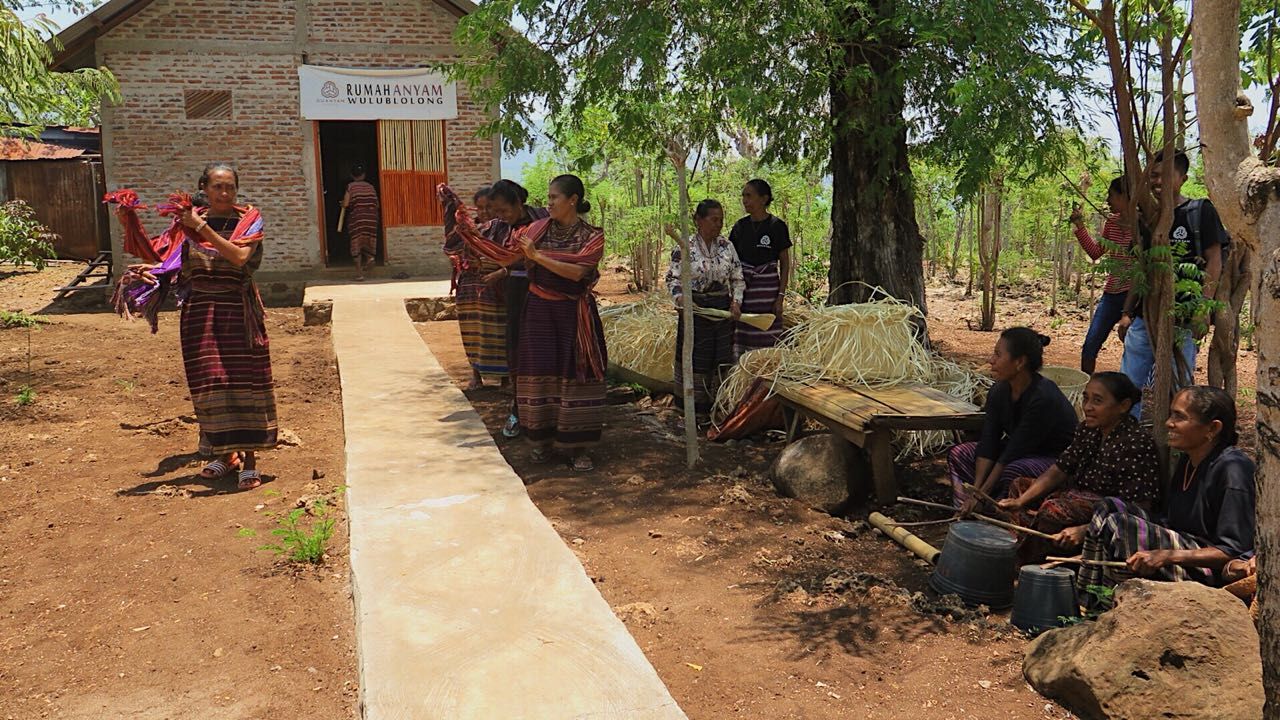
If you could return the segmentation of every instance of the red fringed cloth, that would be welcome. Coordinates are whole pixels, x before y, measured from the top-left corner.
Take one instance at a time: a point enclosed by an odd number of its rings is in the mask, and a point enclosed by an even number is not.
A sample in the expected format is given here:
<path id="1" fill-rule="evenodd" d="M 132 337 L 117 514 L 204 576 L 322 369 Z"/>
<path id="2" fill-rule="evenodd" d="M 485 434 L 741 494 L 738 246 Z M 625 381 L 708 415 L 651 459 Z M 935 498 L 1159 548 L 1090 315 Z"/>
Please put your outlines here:
<path id="1" fill-rule="evenodd" d="M 476 226 L 469 213 L 448 185 L 442 183 L 436 190 L 445 206 L 452 202 L 455 208 L 455 229 L 470 250 L 503 266 L 507 266 L 524 257 L 521 247 L 523 238 L 529 237 L 535 245 L 545 236 L 552 220 L 545 218 L 513 231 L 509 247 L 495 243 L 485 237 Z M 573 301 L 577 303 L 576 376 L 579 381 L 599 381 L 605 378 L 604 361 L 600 351 L 604 338 L 598 338 L 592 310 L 593 291 L 590 286 L 581 294 L 571 295 L 547 288 L 531 281 L 529 289 L 531 293 L 546 300 L 559 301 Z M 602 231 L 596 231 L 577 253 L 542 250 L 544 256 L 557 261 L 594 267 L 603 259 L 605 238 Z"/>
<path id="2" fill-rule="evenodd" d="M 124 251 L 156 266 L 150 271 L 159 283 L 153 285 L 143 281 L 131 272 L 126 272 L 117 284 L 112 301 L 118 313 L 125 318 L 143 317 L 148 320 L 152 333 L 157 332 L 159 310 L 170 291 L 175 288 L 179 304 L 185 302 L 190 287 L 177 287 L 182 268 L 182 246 L 189 241 L 195 250 L 209 254 L 217 253 L 216 248 L 180 222 L 182 214 L 193 207 L 190 195 L 181 192 L 170 194 L 168 201 L 156 207 L 158 215 L 171 218 L 170 227 L 154 238 L 148 238 L 136 211 L 146 208 L 133 190 L 124 189 L 106 193 L 103 203 L 114 204 L 123 210 L 121 221 L 125 231 Z M 247 277 L 242 288 L 247 333 L 254 344 L 265 345 L 265 310 L 255 284 Z M 264 236 L 261 213 L 252 206 L 236 206 L 240 219 L 228 241 L 242 248 L 261 242 Z M 197 215 L 204 217 L 208 209 L 196 208 Z"/>

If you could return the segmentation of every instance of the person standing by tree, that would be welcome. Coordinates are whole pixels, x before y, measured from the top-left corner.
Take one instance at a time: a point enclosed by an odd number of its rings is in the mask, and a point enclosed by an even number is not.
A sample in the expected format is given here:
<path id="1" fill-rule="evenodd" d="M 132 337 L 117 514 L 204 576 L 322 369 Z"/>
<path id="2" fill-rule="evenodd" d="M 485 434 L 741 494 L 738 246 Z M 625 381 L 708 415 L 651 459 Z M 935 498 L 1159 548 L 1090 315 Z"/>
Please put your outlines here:
<path id="1" fill-rule="evenodd" d="M 1084 223 L 1084 217 L 1079 206 L 1073 208 L 1070 218 L 1078 242 L 1091 259 L 1096 261 L 1105 256 L 1110 263 L 1102 297 L 1096 305 L 1081 353 L 1081 370 L 1091 375 L 1095 372 L 1097 357 L 1107 338 L 1123 315 L 1131 281 L 1128 276 L 1132 263 L 1132 255 L 1130 251 L 1131 233 L 1121 222 L 1122 215 L 1128 208 L 1127 185 L 1123 175 L 1112 180 L 1108 188 L 1107 201 L 1109 214 L 1104 223 L 1101 234 L 1104 243 L 1097 242 L 1090 234 Z"/>
<path id="2" fill-rule="evenodd" d="M 1185 151 L 1174 152 L 1172 180 L 1175 208 L 1170 237 L 1176 283 L 1187 281 L 1199 284 L 1199 291 L 1182 290 L 1175 296 L 1175 364 L 1173 377 L 1176 386 L 1187 386 L 1193 383 L 1198 340 L 1209 331 L 1209 311 L 1204 300 L 1214 300 L 1223 265 L 1223 253 L 1230 241 L 1211 200 L 1205 199 L 1188 199 L 1180 192 L 1187 178 L 1190 164 Z M 1116 327 L 1124 346 L 1121 369 L 1144 391 L 1152 385 L 1155 366 L 1154 348 L 1143 317 L 1143 289 L 1135 284 L 1127 296 L 1124 313 Z M 1148 169 L 1149 181 L 1157 199 L 1161 198 L 1165 172 L 1163 153 L 1157 151 Z M 1141 403 L 1131 412 L 1141 418 Z M 1150 249 L 1150 241 L 1143 237 L 1144 251 Z M 1194 270 L 1184 269 L 1187 264 L 1196 266 Z"/>
<path id="3" fill-rule="evenodd" d="M 697 232 L 689 239 L 692 298 L 695 306 L 729 311 L 731 316 L 728 320 L 695 316 L 693 324 L 693 375 L 695 411 L 700 417 L 709 413 L 722 381 L 722 368 L 733 364 L 733 341 L 736 322 L 741 314 L 741 305 L 745 288 L 742 267 L 733 244 L 721 235 L 724 219 L 723 206 L 717 200 L 705 199 L 698 204 L 694 213 L 694 221 Z M 680 277 L 681 251 L 678 246 L 673 250 L 665 281 L 677 307 L 681 306 L 683 291 Z M 677 330 L 674 369 L 674 384 L 677 389 L 683 387 L 683 365 L 681 361 L 684 336 L 684 318 L 681 314 Z M 679 240 L 675 228 L 667 225 L 667 233 Z M 682 402 L 682 393 L 676 393 L 677 402 Z"/>
<path id="4" fill-rule="evenodd" d="M 735 357 L 753 349 L 774 346 L 780 337 L 782 327 L 783 305 L 791 268 L 791 241 L 787 224 L 767 211 L 774 198 L 770 185 L 764 179 L 752 179 L 744 185 L 741 196 L 743 207 L 747 215 L 736 222 L 728 236 L 741 262 L 746 289 L 743 298 L 741 310 L 748 313 L 771 313 L 776 316 L 773 325 L 764 331 L 748 325 L 738 322 L 735 333 Z"/>
<path id="5" fill-rule="evenodd" d="M 348 185 L 341 205 L 347 210 L 346 220 L 350 243 L 350 249 L 356 268 L 356 281 L 363 281 L 366 267 L 372 269 L 376 257 L 379 214 L 379 200 L 377 192 L 373 185 L 365 180 L 366 170 L 363 164 L 356 163 L 351 169 L 352 180 Z"/>

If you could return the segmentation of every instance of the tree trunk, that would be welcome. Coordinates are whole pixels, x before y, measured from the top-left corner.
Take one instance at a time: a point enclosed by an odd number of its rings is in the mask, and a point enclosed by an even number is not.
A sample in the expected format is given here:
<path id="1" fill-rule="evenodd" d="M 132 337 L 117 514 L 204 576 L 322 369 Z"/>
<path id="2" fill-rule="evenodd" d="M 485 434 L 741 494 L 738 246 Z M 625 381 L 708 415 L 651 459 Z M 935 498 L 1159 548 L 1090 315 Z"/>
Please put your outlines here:
<path id="1" fill-rule="evenodd" d="M 964 297 L 968 299 L 972 298 L 975 278 L 977 274 L 974 251 L 979 237 L 981 225 L 981 198 L 977 203 L 973 203 L 970 212 L 972 220 L 969 227 L 968 260 L 968 280 Z"/>
<path id="2" fill-rule="evenodd" d="M 1002 190 L 1001 179 L 997 177 L 987 187 L 982 195 L 979 228 L 979 263 L 981 267 L 981 309 L 980 330 L 991 331 L 995 328 L 997 278 L 1001 245 L 1001 200 Z"/>
<path id="3" fill-rule="evenodd" d="M 954 281 L 958 273 L 958 265 L 961 247 L 961 243 L 965 228 L 965 220 L 968 215 L 967 208 L 962 208 L 956 210 L 956 230 L 954 242 L 951 255 L 949 271 L 949 278 Z"/>
<path id="4" fill-rule="evenodd" d="M 872 297 L 874 287 L 925 311 L 922 240 L 916 221 L 907 142 L 907 125 L 903 118 L 906 84 L 900 68 L 903 41 L 889 33 L 870 39 L 863 37 L 845 38 L 842 67 L 832 73 L 830 92 L 832 123 L 831 169 L 833 181 L 831 266 L 829 271 L 830 305 L 866 301 Z M 895 2 L 891 0 L 873 0 L 855 5 L 842 27 L 891 27 Z"/>
<path id="5" fill-rule="evenodd" d="M 680 310 L 684 326 L 681 359 L 683 382 L 682 393 L 687 467 L 692 470 L 698 462 L 699 454 L 693 382 L 694 317 L 693 313 L 691 255 L 689 239 L 691 234 L 686 162 L 688 151 L 673 144 L 668 148 L 668 155 L 674 165 L 679 196 L 680 236 L 681 260 L 680 271 L 682 294 L 682 305 Z"/>
<path id="6" fill-rule="evenodd" d="M 1237 363 L 1240 337 L 1240 315 L 1248 289 L 1252 283 L 1251 254 L 1247 245 L 1239 244 L 1230 249 L 1225 258 L 1216 297 L 1224 305 L 1213 314 L 1214 325 L 1208 360 L 1208 381 L 1210 385 L 1223 388 L 1234 398 L 1238 395 Z"/>
<path id="7" fill-rule="evenodd" d="M 1247 100 L 1240 88 L 1240 0 L 1195 0 L 1192 17 L 1192 58 L 1196 108 L 1204 150 L 1205 181 L 1213 202 L 1236 244 L 1249 248 L 1258 260 L 1259 280 L 1254 290 L 1257 305 L 1255 338 L 1258 345 L 1257 392 L 1257 493 L 1255 546 L 1258 552 L 1258 582 L 1260 613 L 1257 624 L 1260 636 L 1267 718 L 1280 718 L 1280 201 L 1276 200 L 1280 171 L 1266 165 L 1253 155 L 1247 123 Z"/>

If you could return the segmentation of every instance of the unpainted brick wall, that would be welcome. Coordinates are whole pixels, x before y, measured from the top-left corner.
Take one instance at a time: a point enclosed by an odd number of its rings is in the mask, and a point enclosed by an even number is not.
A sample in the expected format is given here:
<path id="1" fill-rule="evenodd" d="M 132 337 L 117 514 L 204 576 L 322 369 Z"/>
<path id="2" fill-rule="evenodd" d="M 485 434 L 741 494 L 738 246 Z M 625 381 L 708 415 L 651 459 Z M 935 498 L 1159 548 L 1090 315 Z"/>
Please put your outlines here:
<path id="1" fill-rule="evenodd" d="M 309 0 L 307 42 L 295 45 L 295 8 L 300 0 L 157 0 L 100 39 L 102 61 L 118 75 L 124 103 L 103 113 L 109 143 L 105 160 L 110 185 L 136 188 L 147 203 L 157 203 L 175 189 L 193 191 L 202 168 L 209 162 L 230 161 L 239 169 L 242 199 L 262 209 L 267 235 L 263 272 L 297 272 L 322 268 L 313 124 L 300 118 L 296 68 L 305 52 L 309 64 L 369 68 L 421 67 L 450 57 L 449 53 L 370 53 L 368 43 L 448 46 L 457 19 L 431 0 Z M 463 196 L 492 179 L 496 139 L 479 139 L 474 133 L 488 119 L 460 86 L 458 119 L 446 123 L 449 180 Z M 419 273 L 447 274 L 449 265 L 441 250 L 443 229 L 437 228 L 389 228 L 386 233 L 388 265 Z M 184 90 L 232 90 L 232 119 L 187 120 L 184 111 Z M 148 47 L 149 40 L 170 43 L 180 37 L 195 41 L 190 51 L 175 51 L 172 46 Z M 184 33 L 174 33 L 174 18 L 217 18 L 186 26 Z M 149 232 L 160 232 L 164 222 L 150 213 L 143 218 Z M 333 52 L 332 43 L 350 44 L 351 51 Z M 313 42 L 324 42 L 323 53 L 308 49 Z M 118 224 L 112 223 L 117 249 L 120 241 Z"/>

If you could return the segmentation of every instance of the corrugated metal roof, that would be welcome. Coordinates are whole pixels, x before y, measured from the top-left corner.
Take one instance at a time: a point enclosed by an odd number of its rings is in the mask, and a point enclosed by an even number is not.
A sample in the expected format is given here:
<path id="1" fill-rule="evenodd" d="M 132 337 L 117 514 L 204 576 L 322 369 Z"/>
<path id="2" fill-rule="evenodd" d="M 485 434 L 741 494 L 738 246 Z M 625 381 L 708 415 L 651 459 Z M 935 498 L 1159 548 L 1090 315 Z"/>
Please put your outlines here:
<path id="1" fill-rule="evenodd" d="M 0 160 L 36 160 L 69 159 L 80 157 L 85 151 L 81 149 L 33 141 L 20 138 L 0 137 Z"/>

